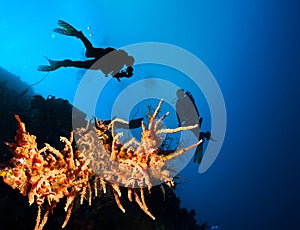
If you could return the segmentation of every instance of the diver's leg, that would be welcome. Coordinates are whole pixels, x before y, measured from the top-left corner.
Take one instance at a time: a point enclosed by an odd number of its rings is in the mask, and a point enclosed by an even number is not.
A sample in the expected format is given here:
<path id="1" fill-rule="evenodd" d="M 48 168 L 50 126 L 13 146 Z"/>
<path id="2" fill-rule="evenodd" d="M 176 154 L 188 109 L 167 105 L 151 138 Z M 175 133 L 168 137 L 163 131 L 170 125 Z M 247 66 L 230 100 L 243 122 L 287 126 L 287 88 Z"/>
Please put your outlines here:
<path id="1" fill-rule="evenodd" d="M 50 65 L 42 65 L 38 66 L 38 71 L 44 71 L 48 72 L 49 71 L 53 71 L 59 68 L 64 67 L 72 67 L 89 69 L 95 62 L 95 60 L 77 61 L 73 61 L 69 59 L 66 59 L 62 61 L 55 61 L 47 58 L 48 62 L 49 60 Z"/>
<path id="2" fill-rule="evenodd" d="M 114 50 L 116 49 L 112 49 L 114 48 L 109 47 L 105 49 L 101 48 L 94 48 L 90 41 L 87 38 L 82 32 L 83 31 L 78 31 L 75 36 L 82 41 L 86 49 L 86 57 L 97 58 L 99 58 L 103 56 L 109 52 Z"/>
<path id="3" fill-rule="evenodd" d="M 66 60 L 60 61 L 59 65 L 62 67 L 74 67 L 79 68 L 90 69 L 92 65 L 93 65 L 95 61 L 94 60 L 78 61 L 74 61 L 67 59 Z"/>
<path id="4" fill-rule="evenodd" d="M 78 31 L 75 36 L 82 41 L 86 49 L 86 56 L 89 57 L 96 57 L 92 54 L 94 53 L 94 49 L 95 49 L 91 43 L 84 35 L 82 32 L 83 31 Z"/>

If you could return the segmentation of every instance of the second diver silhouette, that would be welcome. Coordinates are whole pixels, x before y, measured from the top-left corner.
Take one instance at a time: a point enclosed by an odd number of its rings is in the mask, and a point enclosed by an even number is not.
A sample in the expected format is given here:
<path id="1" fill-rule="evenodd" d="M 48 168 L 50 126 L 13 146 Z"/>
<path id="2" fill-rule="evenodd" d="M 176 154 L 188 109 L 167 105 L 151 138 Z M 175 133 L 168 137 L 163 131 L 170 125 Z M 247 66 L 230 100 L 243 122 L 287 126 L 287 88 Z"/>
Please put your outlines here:
<path id="1" fill-rule="evenodd" d="M 203 143 L 205 139 L 208 140 L 215 140 L 211 137 L 211 133 L 210 131 L 204 132 L 198 131 L 201 127 L 203 119 L 200 115 L 199 111 L 195 103 L 195 100 L 190 91 L 184 91 L 184 89 L 180 89 L 175 93 L 177 94 L 176 107 L 176 111 L 179 124 L 179 126 L 183 126 L 193 125 L 198 122 L 199 122 L 199 128 L 191 130 L 197 138 L 199 136 L 199 140 L 203 140 L 203 142 L 197 146 L 194 156 L 194 157 L 193 161 L 199 164 L 201 163 L 203 156 Z M 195 109 L 195 112 L 192 112 L 191 109 Z"/>
<path id="2" fill-rule="evenodd" d="M 57 69 L 61 67 L 72 67 L 89 69 L 96 70 L 101 70 L 106 76 L 110 75 L 115 78 L 120 82 L 120 78 L 129 78 L 133 76 L 133 68 L 134 60 L 133 56 L 129 56 L 127 52 L 121 49 L 117 50 L 111 47 L 103 48 L 95 48 L 91 43 L 84 35 L 81 30 L 79 31 L 69 24 L 61 20 L 59 20 L 57 24 L 63 28 L 55 28 L 53 31 L 63 35 L 72 36 L 76 37 L 82 41 L 86 49 L 86 54 L 85 52 L 87 58 L 94 58 L 82 61 L 75 61 L 67 59 L 60 61 L 56 61 L 46 58 L 50 65 L 42 65 L 38 66 L 38 71 L 52 71 Z M 123 69 L 125 65 L 127 67 L 125 71 Z"/>

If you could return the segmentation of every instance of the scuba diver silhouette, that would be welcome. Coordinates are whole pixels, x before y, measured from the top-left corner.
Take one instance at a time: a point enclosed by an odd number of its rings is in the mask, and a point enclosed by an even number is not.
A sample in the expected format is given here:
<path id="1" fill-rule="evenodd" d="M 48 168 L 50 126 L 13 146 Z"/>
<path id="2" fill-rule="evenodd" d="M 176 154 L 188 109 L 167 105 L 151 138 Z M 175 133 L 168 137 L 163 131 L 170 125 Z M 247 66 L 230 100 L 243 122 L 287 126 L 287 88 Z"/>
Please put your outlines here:
<path id="1" fill-rule="evenodd" d="M 95 48 L 91 43 L 84 35 L 81 31 L 76 30 L 73 26 L 61 20 L 59 20 L 57 24 L 63 28 L 55 28 L 53 31 L 57 33 L 69 36 L 74 36 L 82 41 L 86 49 L 86 54 L 85 52 L 87 58 L 94 58 L 83 61 L 74 61 L 67 59 L 60 61 L 56 61 L 46 58 L 50 65 L 42 65 L 38 66 L 38 71 L 52 71 L 57 69 L 61 67 L 72 67 L 89 69 L 96 70 L 101 70 L 105 74 L 106 78 L 109 74 L 120 82 L 120 78 L 129 78 L 133 76 L 133 70 L 134 58 L 128 55 L 126 51 L 122 50 L 117 50 L 111 47 L 103 48 Z M 126 64 L 127 67 L 126 70 L 122 70 Z"/>
<path id="2" fill-rule="evenodd" d="M 192 96 L 189 91 L 185 92 L 183 89 L 179 89 L 176 93 L 177 97 L 176 105 L 177 119 L 178 117 L 179 126 L 188 126 L 193 125 L 198 122 L 198 117 L 200 117 L 200 115 L 195 103 L 193 96 Z M 194 108 L 195 112 L 190 110 L 192 109 L 193 110 Z"/>
<path id="3" fill-rule="evenodd" d="M 177 117 L 179 124 L 179 126 L 188 126 L 193 125 L 198 122 L 199 122 L 199 128 L 196 128 L 192 130 L 195 136 L 199 138 L 199 140 L 204 140 L 197 147 L 194 156 L 193 162 L 200 164 L 202 160 L 203 156 L 203 144 L 205 139 L 208 140 L 213 140 L 209 131 L 205 132 L 201 132 L 199 133 L 203 120 L 195 103 L 195 100 L 190 91 L 184 91 L 184 89 L 180 89 L 175 93 L 177 94 L 176 109 Z M 191 109 L 195 109 L 195 112 L 191 111 Z"/>

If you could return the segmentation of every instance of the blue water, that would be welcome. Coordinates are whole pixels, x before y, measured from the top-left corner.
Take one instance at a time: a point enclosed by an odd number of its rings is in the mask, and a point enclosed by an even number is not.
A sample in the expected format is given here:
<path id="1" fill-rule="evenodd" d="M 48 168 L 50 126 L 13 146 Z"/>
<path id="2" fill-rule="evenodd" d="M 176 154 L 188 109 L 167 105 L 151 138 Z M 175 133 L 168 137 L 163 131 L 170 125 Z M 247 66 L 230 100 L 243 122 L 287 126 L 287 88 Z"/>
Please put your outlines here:
<path id="1" fill-rule="evenodd" d="M 116 48 L 140 42 L 156 42 L 167 43 L 178 46 L 194 54 L 205 63 L 215 77 L 222 91 L 226 105 L 227 117 L 227 130 L 225 140 L 219 156 L 212 166 L 203 174 L 198 174 L 198 165 L 190 162 L 180 175 L 187 181 L 180 185 L 176 192 L 181 198 L 182 206 L 196 211 L 198 221 L 219 225 L 221 229 L 300 229 L 299 219 L 300 215 L 299 155 L 298 142 L 300 137 L 298 118 L 299 113 L 300 41 L 300 4 L 296 1 L 262 1 L 256 0 L 230 1 L 157 1 L 88 1 L 78 0 L 65 2 L 53 0 L 49 3 L 19 0 L 2 3 L 0 13 L 0 66 L 17 75 L 30 84 L 37 82 L 45 74 L 36 70 L 38 65 L 48 64 L 44 56 L 57 60 L 68 58 L 80 60 L 84 59 L 84 47 L 77 39 L 53 33 L 58 19 L 63 19 L 84 32 L 95 46 L 102 47 L 112 46 Z M 67 99 L 72 103 L 77 88 L 85 72 L 74 68 L 64 68 L 50 73 L 42 83 L 34 87 L 34 91 L 44 96 L 53 95 Z M 112 101 L 120 91 L 137 80 L 152 77 L 156 78 L 173 73 L 159 66 L 141 66 L 136 68 L 135 76 L 130 79 L 122 79 L 120 84 L 114 78 L 106 89 L 107 93 L 101 95 L 106 102 L 97 111 L 104 119 L 111 117 L 110 110 Z M 206 129 L 210 129 L 210 113 L 204 97 L 191 83 L 181 82 L 180 87 L 190 90 L 194 93 Z M 170 98 L 176 98 L 176 92 L 169 91 Z M 179 79 L 181 73 L 176 72 L 173 77 Z M 103 77 L 99 71 L 99 77 Z"/>

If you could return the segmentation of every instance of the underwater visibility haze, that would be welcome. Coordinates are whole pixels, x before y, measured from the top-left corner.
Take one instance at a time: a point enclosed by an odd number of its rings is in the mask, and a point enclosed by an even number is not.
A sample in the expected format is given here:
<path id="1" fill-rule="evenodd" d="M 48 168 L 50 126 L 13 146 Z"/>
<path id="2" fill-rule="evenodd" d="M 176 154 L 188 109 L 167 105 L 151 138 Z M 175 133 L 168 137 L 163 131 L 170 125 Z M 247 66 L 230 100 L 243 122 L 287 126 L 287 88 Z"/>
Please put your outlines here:
<path id="1" fill-rule="evenodd" d="M 18 123 L 21 130 L 23 121 L 29 134 L 37 136 L 38 148 L 43 156 L 42 142 L 51 142 L 57 148 L 65 148 L 64 153 L 70 153 L 69 133 L 65 130 L 72 130 L 72 120 L 68 119 L 72 113 L 71 105 L 81 105 L 88 118 L 95 116 L 108 122 L 97 123 L 103 133 L 100 139 L 113 148 L 107 150 L 122 155 L 105 158 L 106 165 L 117 159 L 122 166 L 129 164 L 126 157 L 133 153 L 149 150 L 156 161 L 151 166 L 170 160 L 167 147 L 187 151 L 187 157 L 181 156 L 179 175 L 158 174 L 172 185 L 171 177 L 175 176 L 175 194 L 167 191 L 168 186 L 156 189 L 144 200 L 144 190 L 128 192 L 128 196 L 138 196 L 134 202 L 124 201 L 128 191 L 115 185 L 114 177 L 107 189 L 111 197 L 107 198 L 101 193 L 94 207 L 81 209 L 75 206 L 69 221 L 70 226 L 95 226 L 103 221 L 102 229 L 107 229 L 111 223 L 104 221 L 113 215 L 123 220 L 120 227 L 133 223 L 160 229 L 176 221 L 183 223 L 176 229 L 220 229 L 224 230 L 259 229 L 300 229 L 300 198 L 299 167 L 300 157 L 298 145 L 299 135 L 300 19 L 299 11 L 300 5 L 297 1 L 233 1 L 180 1 L 135 1 L 84 0 L 43 2 L 19 0 L 1 3 L 0 26 L 0 96 L 6 100 L 1 102 L 1 123 L 0 132 L 1 142 L 14 142 Z M 183 50 L 202 61 L 219 87 L 221 93 L 203 90 L 188 73 L 193 73 L 193 63 L 173 56 L 169 59 L 177 61 L 178 69 L 154 61 L 166 56 L 163 52 L 158 56 L 154 48 L 144 60 L 142 49 L 153 43 L 169 45 Z M 121 78 L 113 77 L 108 71 L 77 68 L 69 61 L 62 63 L 52 61 L 74 60 L 87 61 L 86 46 L 83 41 L 83 34 L 96 48 L 124 50 L 127 62 L 116 70 Z M 197 111 L 193 111 L 197 121 L 200 116 L 201 130 L 193 136 L 191 124 L 175 111 L 180 98 L 186 96 L 187 91 L 191 93 Z M 67 164 L 70 170 L 60 171 L 72 178 L 75 168 L 82 172 L 78 181 L 70 180 L 70 184 L 80 192 L 90 173 L 79 168 L 83 158 L 74 155 L 75 167 L 68 162 L 73 156 L 68 155 L 65 162 L 60 162 L 58 170 Z M 194 152 L 205 154 L 208 144 L 221 146 L 216 158 L 204 173 L 199 173 L 199 164 L 203 156 L 194 159 Z M 134 150 L 121 153 L 121 142 L 132 137 L 141 138 L 141 119 L 147 124 L 144 137 L 148 146 L 131 143 Z M 208 98 L 218 101 L 221 94 L 224 103 L 224 121 L 221 125 L 216 120 Z M 6 212 L 19 218 L 28 218 L 31 224 L 23 229 L 34 229 L 38 201 L 33 208 L 34 215 L 19 213 L 10 206 Z M 155 151 L 159 145 L 148 142 L 145 134 L 148 128 L 155 134 L 164 134 L 165 141 L 160 153 Z M 123 119 L 115 123 L 117 134 L 126 120 L 131 120 L 131 134 L 127 129 L 122 136 L 107 131 L 109 122 L 116 118 Z M 62 225 L 68 213 L 54 209 L 58 216 L 45 224 L 45 229 Z M 115 200 L 116 209 L 105 212 L 105 199 Z M 212 131 L 219 126 L 226 130 L 225 141 Z M 66 111 L 59 123 L 51 122 L 50 116 Z M 151 122 L 161 98 L 164 100 L 151 128 L 146 119 Z M 162 223 L 159 217 L 169 210 L 178 210 L 168 214 L 173 217 Z M 47 175 L 50 160 L 42 159 L 43 175 Z M 78 103 L 78 93 L 81 86 L 85 89 L 86 98 Z M 15 156 L 15 161 L 22 163 L 13 144 L 7 144 Z M 1 210 L 10 205 L 4 194 L 0 200 Z M 33 95 L 35 106 L 31 112 L 25 109 Z M 33 137 L 20 131 L 18 138 L 25 137 L 34 145 Z M 59 133 L 66 137 L 62 143 L 51 138 Z M 174 134 L 166 128 L 175 130 L 179 125 L 188 129 Z M 3 164 L 11 158 L 12 154 L 5 154 L 1 158 L 1 169 Z M 6 183 L 11 185 L 17 182 L 8 181 L 8 172 L 1 171 L 0 176 L 7 179 Z M 183 149 L 198 142 L 201 138 L 205 141 L 191 150 Z M 74 192 L 69 198 L 67 210 L 72 209 Z M 93 183 L 103 186 L 103 180 L 93 176 Z M 142 187 L 148 187 L 153 181 L 139 181 Z M 168 116 L 155 127 L 156 121 L 168 112 Z M 132 219 L 136 212 L 148 219 Z M 191 71 L 181 71 L 181 63 L 184 67 L 191 65 Z M 15 119 L 15 111 L 22 111 L 19 118 Z M 59 158 L 57 152 L 48 146 L 55 157 Z M 29 191 L 37 198 L 38 189 Z M 133 56 L 137 46 L 140 57 Z M 16 197 L 21 196 L 16 189 L 12 195 Z M 172 200 L 169 205 L 164 205 L 163 200 Z M 79 113 L 77 119 L 84 119 L 84 114 Z M 22 192 L 27 188 L 14 185 Z M 4 152 L 6 145 L 2 143 L 0 150 Z M 52 211 L 53 203 L 46 207 Z M 80 130 L 73 135 L 83 135 Z M 152 172 L 152 179 L 159 175 Z M 53 100 L 58 104 L 51 108 Z M 0 188 L 8 188 L 3 182 Z M 151 210 L 163 210 L 158 214 Z M 60 179 L 51 183 L 62 183 Z M 35 199 L 27 197 L 31 203 Z M 29 206 L 26 198 L 24 206 Z M 95 99 L 95 105 L 89 105 Z M 42 113 L 46 118 L 40 119 Z M 122 199 L 117 198 L 123 193 Z M 132 54 L 135 63 L 130 58 Z"/>

